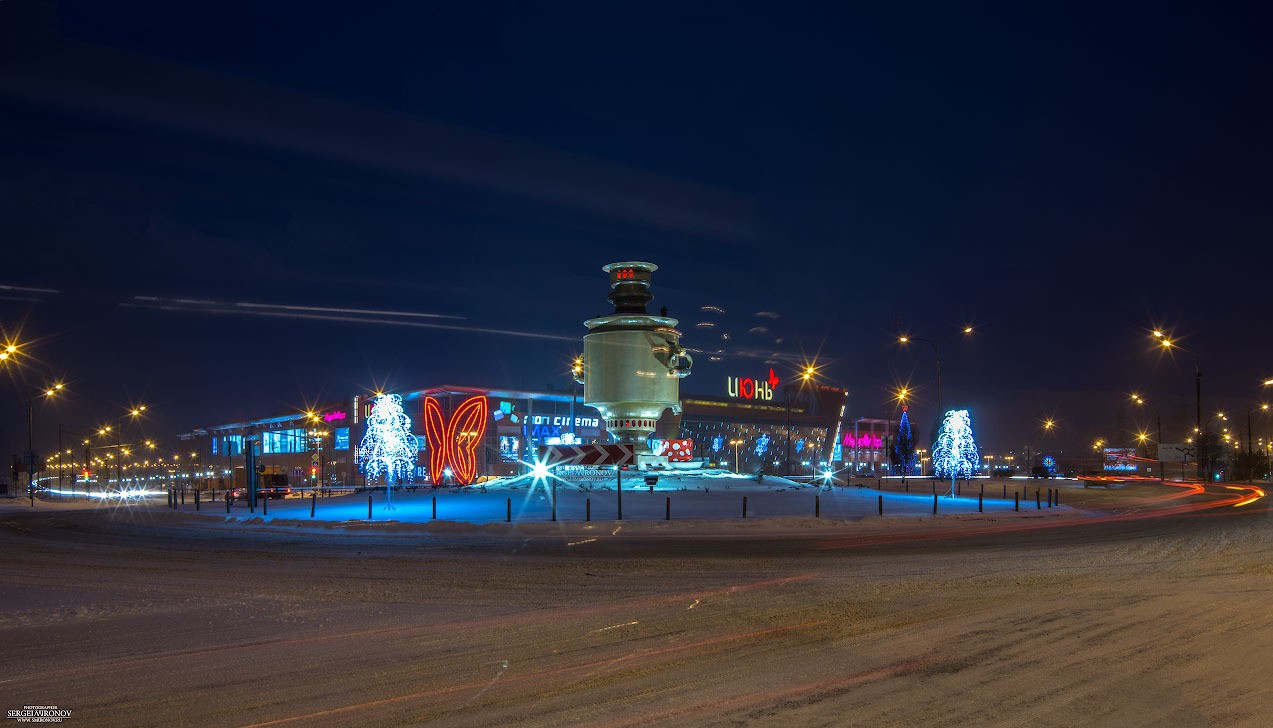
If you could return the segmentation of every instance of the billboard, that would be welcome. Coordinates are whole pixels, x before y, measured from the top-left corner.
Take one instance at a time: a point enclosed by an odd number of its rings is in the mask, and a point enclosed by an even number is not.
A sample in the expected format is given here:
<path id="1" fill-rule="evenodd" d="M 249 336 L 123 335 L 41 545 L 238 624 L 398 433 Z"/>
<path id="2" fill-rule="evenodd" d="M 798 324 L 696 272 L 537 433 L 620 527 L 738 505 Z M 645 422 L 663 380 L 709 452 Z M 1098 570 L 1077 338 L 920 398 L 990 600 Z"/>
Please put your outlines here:
<path id="1" fill-rule="evenodd" d="M 1103 469 L 1106 471 L 1118 471 L 1125 472 L 1137 470 L 1136 455 L 1136 448 L 1104 448 L 1104 449 L 1104 462 Z"/>

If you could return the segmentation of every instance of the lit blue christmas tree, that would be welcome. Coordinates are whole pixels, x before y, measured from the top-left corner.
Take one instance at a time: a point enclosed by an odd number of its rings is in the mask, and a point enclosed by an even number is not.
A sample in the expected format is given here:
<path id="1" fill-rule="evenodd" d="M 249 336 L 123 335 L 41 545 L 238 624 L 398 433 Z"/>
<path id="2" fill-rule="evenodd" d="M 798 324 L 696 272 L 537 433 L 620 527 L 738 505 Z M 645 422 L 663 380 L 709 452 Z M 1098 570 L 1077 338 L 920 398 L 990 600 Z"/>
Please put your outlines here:
<path id="1" fill-rule="evenodd" d="M 951 479 L 953 492 L 953 483 L 956 478 L 970 479 L 976 471 L 979 463 L 979 456 L 971 425 L 970 416 L 967 410 L 951 410 L 946 413 L 933 449 L 933 460 L 934 474 L 939 477 Z"/>
<path id="2" fill-rule="evenodd" d="M 366 429 L 358 450 L 359 466 L 369 482 L 384 475 L 386 488 L 386 509 L 392 509 L 392 490 L 394 485 L 411 481 L 418 450 L 418 440 L 411 432 L 411 419 L 404 414 L 401 396 L 394 394 L 380 396 L 374 401 L 372 409 L 366 420 Z"/>
<path id="3" fill-rule="evenodd" d="M 898 427 L 894 451 L 903 476 L 913 474 L 916 462 L 916 454 L 913 435 L 908 413 L 908 406 L 903 405 L 901 418 Z"/>

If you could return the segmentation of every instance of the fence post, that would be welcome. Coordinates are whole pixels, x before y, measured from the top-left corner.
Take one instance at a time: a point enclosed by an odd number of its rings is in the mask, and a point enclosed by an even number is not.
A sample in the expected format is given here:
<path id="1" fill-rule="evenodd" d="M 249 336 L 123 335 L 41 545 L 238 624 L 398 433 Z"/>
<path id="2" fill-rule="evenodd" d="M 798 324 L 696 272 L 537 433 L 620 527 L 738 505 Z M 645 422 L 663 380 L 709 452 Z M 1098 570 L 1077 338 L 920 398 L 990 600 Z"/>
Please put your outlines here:
<path id="1" fill-rule="evenodd" d="M 586 498 L 585 505 L 585 521 L 590 521 L 590 497 Z"/>
<path id="2" fill-rule="evenodd" d="M 978 507 L 979 513 L 983 511 L 983 505 L 984 493 L 979 494 L 978 503 Z"/>
<path id="3" fill-rule="evenodd" d="M 506 522 L 511 522 L 511 498 L 506 498 Z"/>
<path id="4" fill-rule="evenodd" d="M 820 496 L 815 494 L 815 518 L 820 517 Z"/>
<path id="5" fill-rule="evenodd" d="M 1007 483 L 1003 484 L 1003 494 L 1002 498 L 1006 501 L 1006 484 Z"/>
<path id="6" fill-rule="evenodd" d="M 262 498 L 263 515 L 268 515 L 268 503 L 269 497 Z"/>
<path id="7" fill-rule="evenodd" d="M 437 516 L 437 509 L 436 496 L 432 496 L 432 519 L 436 520 Z"/>
<path id="8" fill-rule="evenodd" d="M 1014 491 L 1014 511 L 1019 512 L 1020 508 L 1019 507 L 1020 494 L 1018 491 Z"/>
<path id="9" fill-rule="evenodd" d="M 201 499 L 200 492 L 196 490 L 195 493 L 195 501 L 196 511 L 201 511 L 200 504 Z"/>
<path id="10" fill-rule="evenodd" d="M 670 520 L 670 496 L 665 497 L 665 520 Z"/>
<path id="11" fill-rule="evenodd" d="M 745 518 L 747 517 L 747 496 L 743 496 L 743 506 L 742 517 Z"/>
<path id="12" fill-rule="evenodd" d="M 882 516 L 884 512 L 883 505 L 883 500 L 882 495 L 878 495 L 878 513 Z"/>
<path id="13" fill-rule="evenodd" d="M 938 498 L 935 493 L 933 496 L 933 515 L 937 514 L 938 504 Z"/>
<path id="14" fill-rule="evenodd" d="M 230 492 L 226 490 L 225 495 L 225 499 L 226 513 L 229 514 L 230 512 L 231 503 Z"/>
<path id="15" fill-rule="evenodd" d="M 315 515 L 316 503 L 317 492 L 312 490 L 311 497 L 311 512 L 310 516 L 312 519 Z"/>
<path id="16" fill-rule="evenodd" d="M 1041 510 L 1040 490 L 1036 486 L 1036 510 Z"/>
<path id="17" fill-rule="evenodd" d="M 183 505 L 185 504 L 184 495 L 185 495 L 185 491 L 184 487 L 182 488 L 181 489 L 181 497 L 180 504 Z"/>
<path id="18" fill-rule="evenodd" d="M 368 520 L 372 520 L 372 496 L 368 495 Z"/>

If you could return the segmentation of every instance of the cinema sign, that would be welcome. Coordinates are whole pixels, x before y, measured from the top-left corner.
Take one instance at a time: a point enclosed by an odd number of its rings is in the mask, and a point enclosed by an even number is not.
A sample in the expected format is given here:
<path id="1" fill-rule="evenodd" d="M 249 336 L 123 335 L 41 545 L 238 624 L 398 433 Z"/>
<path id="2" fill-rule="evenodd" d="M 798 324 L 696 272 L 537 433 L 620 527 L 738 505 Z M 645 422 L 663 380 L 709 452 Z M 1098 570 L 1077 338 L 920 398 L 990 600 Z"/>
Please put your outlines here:
<path id="1" fill-rule="evenodd" d="M 727 392 L 730 397 L 752 400 L 761 400 L 768 401 L 772 399 L 780 380 L 770 367 L 768 379 L 754 379 L 750 377 L 727 377 Z"/>

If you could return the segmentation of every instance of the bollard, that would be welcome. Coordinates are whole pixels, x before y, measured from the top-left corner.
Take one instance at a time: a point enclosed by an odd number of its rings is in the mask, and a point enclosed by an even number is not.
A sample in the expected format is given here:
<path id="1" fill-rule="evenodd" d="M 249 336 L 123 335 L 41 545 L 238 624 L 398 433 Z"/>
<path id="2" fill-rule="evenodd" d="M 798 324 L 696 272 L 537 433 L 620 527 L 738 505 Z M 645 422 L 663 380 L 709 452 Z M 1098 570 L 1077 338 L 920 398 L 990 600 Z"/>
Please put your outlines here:
<path id="1" fill-rule="evenodd" d="M 815 518 L 820 517 L 820 496 L 815 494 Z"/>
<path id="2" fill-rule="evenodd" d="M 1053 495 L 1050 487 L 1047 492 L 1047 504 L 1050 509 L 1052 506 L 1052 499 Z"/>
<path id="3" fill-rule="evenodd" d="M 263 516 L 268 514 L 268 505 L 269 497 L 262 498 Z"/>
<path id="4" fill-rule="evenodd" d="M 979 494 L 978 503 L 978 507 L 979 513 L 983 512 L 983 505 L 984 493 Z"/>
<path id="5" fill-rule="evenodd" d="M 878 512 L 881 517 L 884 513 L 883 504 L 883 499 L 881 494 L 878 498 Z"/>
<path id="6" fill-rule="evenodd" d="M 195 501 L 196 511 L 201 511 L 200 504 L 201 499 L 199 491 L 195 491 Z"/>
<path id="7" fill-rule="evenodd" d="M 984 497 L 985 486 L 983 482 L 980 485 L 979 497 Z"/>
<path id="8" fill-rule="evenodd" d="M 1002 498 L 1006 501 L 1006 484 L 1004 484 L 1003 487 L 1003 494 Z"/>
<path id="9" fill-rule="evenodd" d="M 933 515 L 937 514 L 938 504 L 938 498 L 935 493 L 933 496 Z"/>
<path id="10" fill-rule="evenodd" d="M 225 494 L 225 499 L 226 513 L 229 514 L 230 512 L 231 502 L 230 493 L 227 491 Z"/>
<path id="11" fill-rule="evenodd" d="M 590 521 L 590 498 L 586 498 L 585 505 L 585 521 Z"/>
<path id="12" fill-rule="evenodd" d="M 432 496 L 432 519 L 436 520 L 437 516 L 437 507 L 436 496 Z"/>
<path id="13" fill-rule="evenodd" d="M 670 496 L 665 498 L 665 520 L 670 520 Z"/>
<path id="14" fill-rule="evenodd" d="M 185 500 L 184 498 L 185 494 L 185 490 L 183 487 L 181 490 L 181 497 L 180 504 L 183 505 L 185 504 Z"/>
<path id="15" fill-rule="evenodd" d="M 506 498 L 506 522 L 511 522 L 511 498 Z"/>
<path id="16" fill-rule="evenodd" d="M 368 495 L 368 520 L 372 520 L 372 496 Z"/>
<path id="17" fill-rule="evenodd" d="M 1019 512 L 1019 507 L 1020 493 L 1014 490 L 1014 511 Z"/>
<path id="18" fill-rule="evenodd" d="M 747 517 L 747 496 L 743 496 L 743 506 L 742 517 L 745 518 Z"/>
<path id="19" fill-rule="evenodd" d="M 616 520 L 622 521 L 622 471 L 620 467 L 616 467 L 617 478 L 616 482 L 617 500 L 617 515 Z"/>
<path id="20" fill-rule="evenodd" d="M 311 512 L 310 516 L 312 519 L 315 515 L 316 503 L 317 492 L 315 491 L 311 493 Z"/>
<path id="21" fill-rule="evenodd" d="M 1038 488 L 1036 488 L 1036 510 L 1041 510 L 1040 492 Z"/>
<path id="22" fill-rule="evenodd" d="M 904 482 L 904 484 L 905 492 L 909 493 L 909 482 Z"/>
<path id="23" fill-rule="evenodd" d="M 936 489 L 935 484 L 936 483 L 932 484 L 932 494 L 935 495 L 936 495 Z"/>
<path id="24" fill-rule="evenodd" d="M 1059 507 L 1059 488 L 1055 491 L 1054 495 L 1055 505 Z"/>

